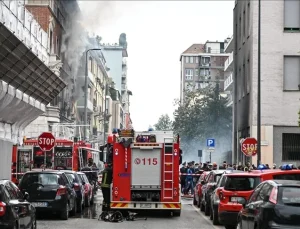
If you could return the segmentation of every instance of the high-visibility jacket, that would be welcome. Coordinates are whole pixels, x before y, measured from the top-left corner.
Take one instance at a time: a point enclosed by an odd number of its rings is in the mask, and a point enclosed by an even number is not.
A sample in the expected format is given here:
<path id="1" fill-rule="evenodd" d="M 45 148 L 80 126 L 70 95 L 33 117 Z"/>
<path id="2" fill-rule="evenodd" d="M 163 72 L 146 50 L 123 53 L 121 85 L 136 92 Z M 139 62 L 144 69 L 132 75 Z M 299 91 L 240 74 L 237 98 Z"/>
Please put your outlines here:
<path id="1" fill-rule="evenodd" d="M 112 168 L 110 167 L 108 167 L 104 169 L 102 173 L 102 180 L 101 187 L 105 188 L 109 188 L 111 183 L 112 183 Z"/>

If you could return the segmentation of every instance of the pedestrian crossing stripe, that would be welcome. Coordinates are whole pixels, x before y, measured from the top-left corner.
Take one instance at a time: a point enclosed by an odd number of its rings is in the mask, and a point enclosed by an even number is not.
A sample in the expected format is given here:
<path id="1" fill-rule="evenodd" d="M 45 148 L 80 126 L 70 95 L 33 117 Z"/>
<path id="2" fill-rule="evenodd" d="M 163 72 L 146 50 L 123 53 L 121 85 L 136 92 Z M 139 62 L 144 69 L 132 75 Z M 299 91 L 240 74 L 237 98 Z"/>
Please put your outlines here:
<path id="1" fill-rule="evenodd" d="M 167 204 L 163 204 L 163 208 L 169 208 L 167 209 L 172 208 L 180 209 L 181 208 L 181 204 L 176 204 L 178 203 L 172 204 L 173 203 L 169 203 Z"/>
<path id="2" fill-rule="evenodd" d="M 109 205 L 113 208 L 127 208 L 128 207 L 128 203 L 112 203 Z"/>

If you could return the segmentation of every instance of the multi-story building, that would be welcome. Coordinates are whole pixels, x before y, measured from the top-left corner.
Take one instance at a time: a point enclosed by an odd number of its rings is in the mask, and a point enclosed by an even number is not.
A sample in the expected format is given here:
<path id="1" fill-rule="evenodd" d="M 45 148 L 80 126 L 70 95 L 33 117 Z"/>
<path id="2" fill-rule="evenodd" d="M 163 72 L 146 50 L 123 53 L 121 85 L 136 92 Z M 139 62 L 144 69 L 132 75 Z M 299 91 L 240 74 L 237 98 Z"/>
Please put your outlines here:
<path id="1" fill-rule="evenodd" d="M 233 98 L 234 94 L 233 89 L 234 89 L 233 84 L 233 51 L 234 45 L 233 38 L 234 37 L 226 39 L 229 41 L 226 44 L 225 48 L 225 52 L 228 53 L 229 53 L 229 55 L 224 64 L 224 79 L 225 77 L 224 86 L 224 92 L 226 92 L 228 101 L 227 106 L 233 106 Z"/>
<path id="2" fill-rule="evenodd" d="M 75 83 L 74 76 L 74 69 L 71 69 L 71 65 L 68 59 L 62 49 L 63 46 L 68 47 L 68 42 L 62 37 L 70 33 L 72 29 L 72 22 L 75 20 L 74 15 L 79 12 L 79 9 L 77 1 L 65 1 L 43 0 L 25 0 L 26 9 L 31 12 L 35 20 L 37 20 L 42 29 L 47 32 L 47 41 L 48 39 L 47 48 L 50 56 L 49 63 L 49 67 L 63 79 L 67 82 L 67 88 L 47 105 L 46 112 L 33 121 L 25 130 L 25 135 L 28 137 L 36 137 L 44 131 L 52 131 L 54 125 L 61 123 L 70 123 L 74 121 L 74 99 L 73 94 L 75 89 L 74 84 Z M 73 135 L 72 130 L 70 135 Z"/>
<path id="3" fill-rule="evenodd" d="M 204 44 L 194 44 L 181 54 L 180 60 L 181 62 L 181 70 L 180 93 L 180 100 L 182 104 L 184 101 L 186 91 L 195 90 L 202 88 L 204 88 L 210 84 L 220 83 L 220 89 L 223 90 L 224 88 L 224 63 L 227 58 L 229 54 L 224 52 L 225 46 L 227 39 L 223 42 L 214 41 L 208 41 Z"/>
<path id="4" fill-rule="evenodd" d="M 87 137 L 90 141 L 94 141 L 100 144 L 104 144 L 104 132 L 105 120 L 106 118 L 104 113 L 105 111 L 105 98 L 107 93 L 107 85 L 110 85 L 108 70 L 104 56 L 101 50 L 90 50 L 88 53 L 88 70 L 87 79 L 88 83 L 87 100 L 87 110 L 88 120 Z M 80 90 L 76 106 L 77 106 L 77 125 L 84 125 L 85 97 L 84 89 L 85 69 L 85 55 L 83 55 L 82 60 L 82 65 L 79 71 L 79 78 L 82 79 L 77 82 L 83 90 Z M 100 49 L 100 45 L 95 38 L 89 38 L 90 46 L 87 47 L 87 49 Z M 83 136 L 84 132 L 84 128 L 80 128 L 80 135 Z"/>
<path id="5" fill-rule="evenodd" d="M 300 71 L 300 56 L 299 52 L 300 34 L 296 32 L 300 30 L 300 1 L 261 1 L 261 29 L 262 33 L 260 39 L 258 36 L 258 1 L 236 1 L 234 11 L 234 84 L 235 88 L 234 107 L 234 145 L 233 158 L 237 161 L 241 161 L 245 160 L 240 151 L 240 138 L 244 138 L 248 136 L 257 137 L 257 109 L 258 63 L 258 42 L 259 38 L 261 42 L 261 140 L 261 162 L 270 164 L 292 163 L 300 165 L 300 130 L 298 126 Z M 256 157 L 250 158 L 255 165 L 257 160 Z"/>
<path id="6" fill-rule="evenodd" d="M 121 124 L 115 123 L 119 126 L 112 127 L 115 128 L 128 128 L 132 125 L 131 121 L 129 108 L 130 104 L 130 97 L 133 93 L 128 89 L 127 84 L 128 75 L 127 77 L 127 56 L 128 58 L 127 47 L 126 34 L 121 34 L 119 39 L 119 43 L 113 44 L 102 44 L 103 52 L 110 70 L 110 75 L 115 83 L 115 87 L 121 94 L 120 101 L 121 103 L 123 116 Z"/>
<path id="7" fill-rule="evenodd" d="M 66 87 L 66 83 L 59 77 L 59 71 L 49 69 L 52 65 L 49 53 L 49 41 L 47 33 L 44 29 L 33 16 L 24 6 L 24 1 L 0 1 L 0 100 L 0 146 L 1 150 L 0 171 L 0 178 L 6 178 L 11 177 L 11 171 L 12 148 L 13 144 L 23 144 L 24 128 L 40 115 L 46 112 L 46 106 Z"/>

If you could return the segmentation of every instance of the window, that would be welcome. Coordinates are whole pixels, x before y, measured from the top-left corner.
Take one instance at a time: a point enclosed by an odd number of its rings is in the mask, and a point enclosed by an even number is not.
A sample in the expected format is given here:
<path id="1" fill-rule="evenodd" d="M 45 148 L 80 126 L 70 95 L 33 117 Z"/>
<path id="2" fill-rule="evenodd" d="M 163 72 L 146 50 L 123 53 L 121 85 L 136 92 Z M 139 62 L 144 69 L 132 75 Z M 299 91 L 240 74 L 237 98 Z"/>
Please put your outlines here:
<path id="1" fill-rule="evenodd" d="M 249 191 L 254 189 L 260 182 L 260 178 L 258 177 L 240 176 L 228 176 L 224 188 L 225 190 L 244 191 Z"/>
<path id="2" fill-rule="evenodd" d="M 185 57 L 185 63 L 189 63 L 189 57 Z"/>
<path id="3" fill-rule="evenodd" d="M 283 133 L 282 136 L 282 160 L 285 161 L 299 161 L 300 159 L 300 134 L 290 133 Z"/>
<path id="4" fill-rule="evenodd" d="M 199 76 L 199 70 L 197 69 L 195 69 L 195 76 Z"/>
<path id="5" fill-rule="evenodd" d="M 296 186 L 294 187 L 280 187 L 279 190 L 279 197 L 278 199 L 286 205 L 295 206 L 299 206 L 300 204 L 300 188 Z"/>
<path id="6" fill-rule="evenodd" d="M 250 197 L 248 202 L 251 203 L 251 202 L 255 202 L 260 191 L 263 185 L 264 184 L 259 184 L 261 185 L 258 185 L 256 189 L 254 191 Z"/>
<path id="7" fill-rule="evenodd" d="M 188 80 L 193 80 L 193 69 L 185 69 L 185 79 Z"/>
<path id="8" fill-rule="evenodd" d="M 246 12 L 244 9 L 243 14 L 243 36 L 245 39 L 246 35 Z"/>
<path id="9" fill-rule="evenodd" d="M 248 84 L 247 79 L 247 75 L 246 77 L 247 74 L 245 70 L 245 63 L 244 61 L 243 68 L 243 84 L 244 82 L 243 89 L 243 94 L 242 92 L 243 98 L 245 96 L 247 89 L 247 82 Z"/>
<path id="10" fill-rule="evenodd" d="M 239 73 L 237 81 L 238 81 L 237 88 L 238 86 L 238 100 L 242 99 L 241 98 L 242 92 L 241 93 L 242 88 L 241 81 L 242 83 L 242 79 L 240 78 L 242 78 L 241 73 L 242 75 L 241 70 L 241 68 L 239 68 Z"/>
<path id="11" fill-rule="evenodd" d="M 299 31 L 300 29 L 300 1 L 298 0 L 284 0 L 284 30 L 286 31 L 290 31 L 294 30 Z"/>
<path id="12" fill-rule="evenodd" d="M 257 201 L 262 200 L 264 200 L 265 197 L 270 195 L 271 192 L 273 188 L 273 186 L 272 186 L 268 183 L 264 183 L 264 184 L 261 189 L 257 198 Z"/>
<path id="13" fill-rule="evenodd" d="M 299 88 L 298 86 L 300 83 L 300 57 L 294 56 L 285 56 L 284 59 L 284 90 L 297 90 L 298 92 Z"/>
<path id="14" fill-rule="evenodd" d="M 195 57 L 195 62 L 198 63 L 199 63 L 199 57 Z"/>
<path id="15" fill-rule="evenodd" d="M 204 69 L 200 69 L 200 76 L 209 76 L 210 74 L 210 72 L 208 68 Z"/>
<path id="16" fill-rule="evenodd" d="M 250 24 L 250 2 L 248 3 L 247 12 L 247 23 L 248 35 L 250 35 L 250 29 L 251 31 Z"/>
<path id="17" fill-rule="evenodd" d="M 250 63 L 250 57 L 248 57 L 247 64 L 246 69 L 247 67 L 246 72 L 247 70 L 246 77 L 247 83 L 246 87 L 247 93 L 250 93 L 250 70 L 251 72 Z"/>
<path id="18" fill-rule="evenodd" d="M 194 63 L 194 57 L 190 57 L 190 63 Z"/>

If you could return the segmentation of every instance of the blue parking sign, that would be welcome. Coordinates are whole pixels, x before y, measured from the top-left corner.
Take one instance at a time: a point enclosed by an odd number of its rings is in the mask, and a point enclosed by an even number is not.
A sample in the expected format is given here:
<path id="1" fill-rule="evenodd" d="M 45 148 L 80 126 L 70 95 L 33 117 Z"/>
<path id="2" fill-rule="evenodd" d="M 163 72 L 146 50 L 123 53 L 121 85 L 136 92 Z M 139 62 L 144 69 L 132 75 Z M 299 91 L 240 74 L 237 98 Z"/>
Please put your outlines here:
<path id="1" fill-rule="evenodd" d="M 215 139 L 210 138 L 206 140 L 208 141 L 205 143 L 207 143 L 207 147 L 213 147 L 214 149 L 215 145 Z"/>

